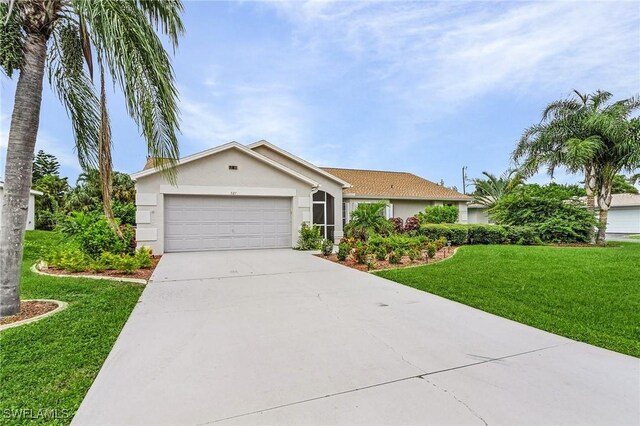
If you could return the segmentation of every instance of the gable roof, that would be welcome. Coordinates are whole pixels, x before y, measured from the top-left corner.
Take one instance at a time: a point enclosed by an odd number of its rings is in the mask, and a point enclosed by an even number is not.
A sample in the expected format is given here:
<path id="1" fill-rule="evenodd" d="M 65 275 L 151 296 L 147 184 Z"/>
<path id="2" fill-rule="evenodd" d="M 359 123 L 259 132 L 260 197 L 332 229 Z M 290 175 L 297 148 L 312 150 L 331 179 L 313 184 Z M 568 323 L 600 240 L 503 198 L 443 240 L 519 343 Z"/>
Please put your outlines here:
<path id="1" fill-rule="evenodd" d="M 240 151 L 279 170 L 284 172 L 315 187 L 319 186 L 319 183 L 291 169 L 236 142 L 234 141 L 216 147 L 182 158 L 177 162 L 176 167 L 212 155 L 231 149 L 235 149 Z M 160 172 L 159 168 L 153 167 L 153 159 L 148 159 L 144 170 L 131 174 L 131 178 L 134 180 Z M 150 169 L 146 167 L 150 165 Z"/>
<path id="2" fill-rule="evenodd" d="M 347 188 L 351 186 L 349 182 L 324 170 L 323 169 L 312 164 L 276 146 L 265 140 L 261 140 L 247 146 L 248 148 L 253 150 L 259 147 L 264 146 L 274 151 L 279 154 L 288 158 L 328 178 L 341 184 L 343 188 Z"/>
<path id="3" fill-rule="evenodd" d="M 454 200 L 467 201 L 472 198 L 446 187 L 437 184 L 410 173 L 336 168 L 322 168 L 326 171 L 351 183 L 352 187 L 343 191 L 345 195 L 360 197 L 385 198 L 424 199 L 435 200 Z"/>

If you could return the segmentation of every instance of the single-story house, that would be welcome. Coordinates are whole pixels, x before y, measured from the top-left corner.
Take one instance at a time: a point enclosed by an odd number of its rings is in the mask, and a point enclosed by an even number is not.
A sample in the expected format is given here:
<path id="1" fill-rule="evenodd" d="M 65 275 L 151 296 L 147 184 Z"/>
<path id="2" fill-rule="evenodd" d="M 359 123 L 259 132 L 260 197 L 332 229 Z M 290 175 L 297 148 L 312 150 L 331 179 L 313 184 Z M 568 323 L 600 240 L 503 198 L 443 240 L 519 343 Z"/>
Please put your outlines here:
<path id="1" fill-rule="evenodd" d="M 35 226 L 35 218 L 34 214 L 35 210 L 35 196 L 40 196 L 44 193 L 31 189 L 30 193 L 28 205 L 28 212 L 26 230 L 33 230 Z M 4 183 L 0 182 L 0 220 L 2 213 L 2 201 L 4 194 L 3 184 Z"/>
<path id="2" fill-rule="evenodd" d="M 640 194 L 613 194 L 610 208 L 608 216 L 607 232 L 609 233 L 640 234 Z M 479 204 L 472 203 L 468 205 L 468 223 L 474 223 L 485 224 L 489 223 L 487 207 Z M 600 214 L 596 205 L 596 218 Z M 586 201 L 586 197 L 581 197 L 582 201 Z"/>
<path id="3" fill-rule="evenodd" d="M 408 218 L 428 206 L 450 204 L 459 207 L 459 222 L 466 223 L 469 197 L 409 173 L 329 168 L 320 168 L 266 141 L 260 141 L 247 146 L 233 142 L 182 158 L 178 161 L 176 181 L 170 183 L 151 158 L 143 170 L 132 175 L 136 183 L 137 228 L 136 237 L 139 246 L 149 246 L 157 255 L 166 252 L 263 248 L 290 248 L 296 246 L 302 222 L 319 226 L 324 237 L 337 241 L 343 236 L 343 227 L 358 204 L 383 200 L 391 202 L 385 216 Z"/>

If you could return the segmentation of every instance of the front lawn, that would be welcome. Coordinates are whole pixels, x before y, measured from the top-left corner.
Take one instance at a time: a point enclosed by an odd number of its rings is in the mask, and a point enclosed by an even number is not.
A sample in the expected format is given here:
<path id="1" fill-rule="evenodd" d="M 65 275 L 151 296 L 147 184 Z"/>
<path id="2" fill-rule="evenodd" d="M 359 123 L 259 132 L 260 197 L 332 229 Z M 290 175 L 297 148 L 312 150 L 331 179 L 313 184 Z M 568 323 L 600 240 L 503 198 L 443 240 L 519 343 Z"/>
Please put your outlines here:
<path id="1" fill-rule="evenodd" d="M 79 406 L 112 347 L 120 331 L 138 300 L 143 289 L 140 285 L 76 278 L 47 277 L 31 273 L 29 269 L 47 249 L 60 243 L 60 236 L 52 232 L 38 231 L 27 231 L 22 273 L 22 299 L 41 298 L 54 299 L 68 302 L 70 306 L 66 310 L 35 323 L 10 329 L 0 332 L 0 424 L 39 423 L 48 424 L 55 423 L 68 424 Z"/>
<path id="2" fill-rule="evenodd" d="M 620 243 L 620 247 L 580 248 L 541 246 L 478 245 L 461 247 L 456 255 L 448 261 L 422 267 L 376 272 L 379 276 L 484 310 L 491 313 L 577 340 L 635 356 L 640 358 L 640 244 Z"/>

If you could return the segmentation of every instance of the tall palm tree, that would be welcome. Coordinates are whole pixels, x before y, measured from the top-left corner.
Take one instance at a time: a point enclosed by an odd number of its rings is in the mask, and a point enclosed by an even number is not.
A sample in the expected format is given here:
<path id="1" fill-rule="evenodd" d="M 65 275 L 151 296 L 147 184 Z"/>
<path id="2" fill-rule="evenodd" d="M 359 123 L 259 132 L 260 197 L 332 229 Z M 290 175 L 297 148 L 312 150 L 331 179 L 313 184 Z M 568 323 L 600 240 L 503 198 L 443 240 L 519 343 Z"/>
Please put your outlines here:
<path id="1" fill-rule="evenodd" d="M 523 184 L 524 179 L 517 169 L 511 169 L 506 171 L 499 177 L 485 171 L 481 173 L 487 178 L 485 179 L 479 178 L 472 180 L 475 186 L 475 190 L 473 195 L 475 203 L 489 207 L 493 207 L 499 199 L 510 192 L 517 187 Z"/>
<path id="2" fill-rule="evenodd" d="M 0 3 L 0 65 L 8 76 L 19 70 L 8 142 L 0 241 L 0 317 L 19 313 L 19 275 L 31 177 L 31 166 L 39 122 L 44 76 L 47 69 L 50 84 L 66 108 L 71 119 L 79 161 L 84 169 L 97 166 L 106 141 L 104 107 L 97 95 L 92 82 L 94 58 L 101 70 L 106 70 L 114 82 L 123 92 L 129 114 L 141 129 L 151 156 L 171 159 L 157 165 L 169 173 L 178 156 L 177 132 L 178 128 L 177 94 L 171 64 L 158 33 L 167 35 L 174 49 L 183 30 L 181 18 L 182 4 L 180 0 L 11 0 Z"/>
<path id="3" fill-rule="evenodd" d="M 593 209 L 596 194 L 600 212 L 596 242 L 605 241 L 608 212 L 611 201 L 611 191 L 615 176 L 622 171 L 632 171 L 640 165 L 640 120 L 631 117 L 640 107 L 640 98 L 636 97 L 610 103 L 611 92 L 598 91 L 592 94 L 583 94 L 574 90 L 576 97 L 553 102 L 545 108 L 541 122 L 526 129 L 513 154 L 514 161 L 522 162 L 521 169 L 525 175 L 532 175 L 545 165 L 551 177 L 557 167 L 565 167 L 569 172 L 583 172 L 588 206 Z"/>

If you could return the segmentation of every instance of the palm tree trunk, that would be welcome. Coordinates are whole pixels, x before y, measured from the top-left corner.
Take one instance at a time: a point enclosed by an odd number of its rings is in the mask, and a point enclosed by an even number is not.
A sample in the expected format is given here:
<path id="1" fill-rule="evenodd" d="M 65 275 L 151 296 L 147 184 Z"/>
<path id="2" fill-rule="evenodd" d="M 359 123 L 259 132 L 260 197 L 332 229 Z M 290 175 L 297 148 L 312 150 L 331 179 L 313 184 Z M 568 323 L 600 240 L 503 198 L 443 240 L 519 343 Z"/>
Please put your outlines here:
<path id="1" fill-rule="evenodd" d="M 32 165 L 38 128 L 41 105 L 46 52 L 46 39 L 44 35 L 27 34 L 24 46 L 24 61 L 17 84 L 8 142 L 5 171 L 4 194 L 2 205 L 2 216 L 0 226 L 0 317 L 14 315 L 20 311 L 20 293 L 19 288 L 24 236 L 26 226 L 31 183 Z"/>
<path id="2" fill-rule="evenodd" d="M 112 174 L 113 168 L 111 150 L 111 132 L 110 125 L 106 103 L 106 95 L 104 77 L 104 71 L 101 66 L 101 123 L 99 137 L 99 173 L 104 214 L 107 220 L 120 239 L 123 238 L 123 234 L 115 219 L 112 208 L 111 196 L 112 188 Z"/>
<path id="3" fill-rule="evenodd" d="M 608 186 L 608 188 L 603 185 L 600 190 L 598 197 L 599 214 L 598 229 L 596 240 L 596 243 L 604 243 L 606 240 L 606 231 L 608 218 L 608 214 L 612 198 L 611 193 L 611 185 Z"/>

